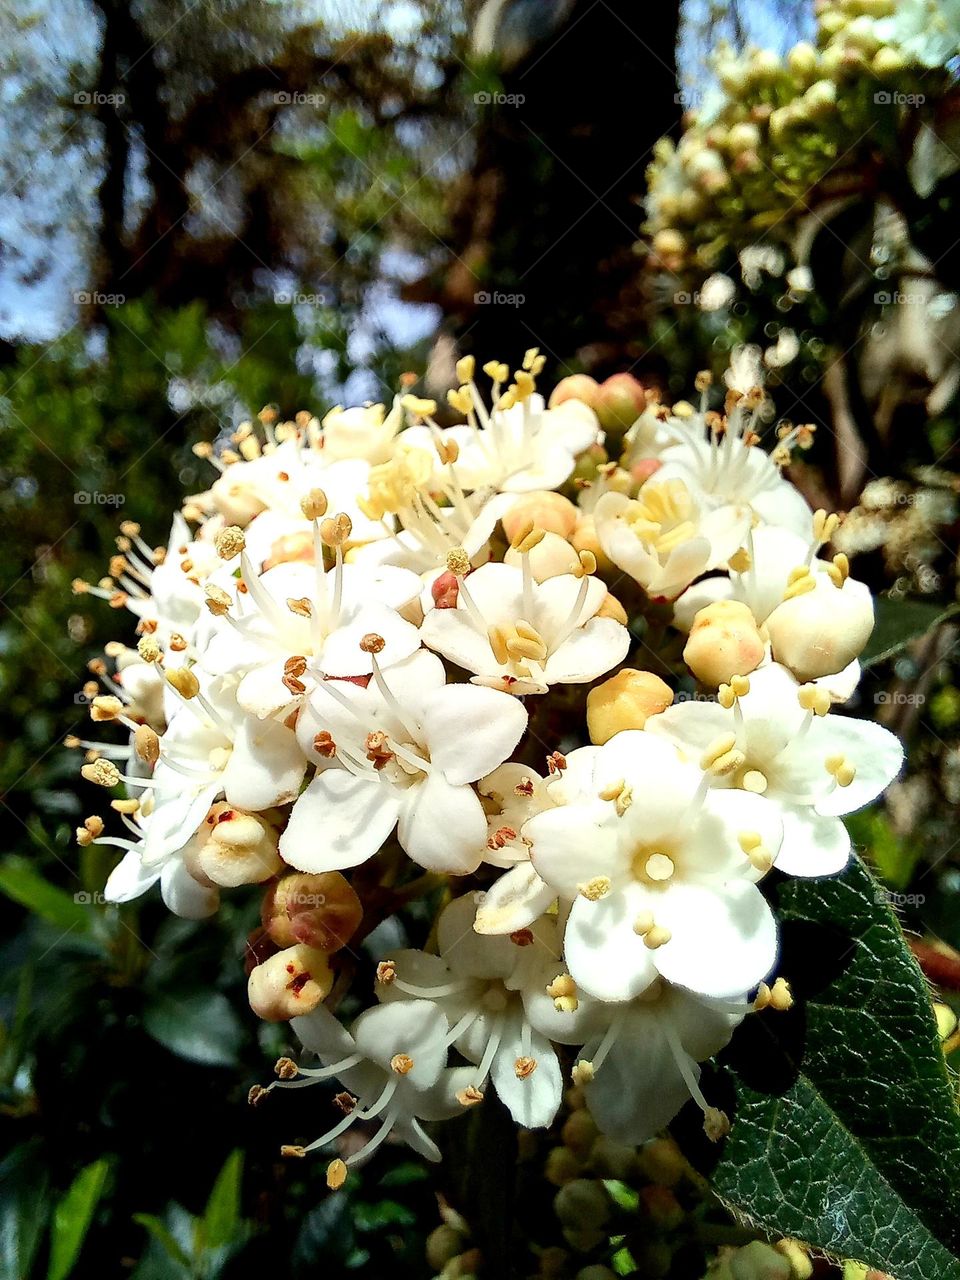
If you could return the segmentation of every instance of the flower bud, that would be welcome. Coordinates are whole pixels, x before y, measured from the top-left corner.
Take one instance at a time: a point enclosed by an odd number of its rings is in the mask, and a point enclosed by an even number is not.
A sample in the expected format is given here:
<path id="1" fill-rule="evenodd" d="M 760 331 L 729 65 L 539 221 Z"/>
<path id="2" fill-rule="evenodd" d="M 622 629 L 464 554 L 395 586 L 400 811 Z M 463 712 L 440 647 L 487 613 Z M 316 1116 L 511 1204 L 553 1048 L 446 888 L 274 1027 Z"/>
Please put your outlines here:
<path id="1" fill-rule="evenodd" d="M 580 562 L 578 553 L 565 538 L 555 533 L 548 532 L 529 552 L 530 566 L 533 577 L 539 584 L 557 575 L 580 573 Z M 504 563 L 520 567 L 522 561 L 521 552 L 510 547 L 504 555 Z"/>
<path id="2" fill-rule="evenodd" d="M 817 574 L 814 588 L 785 600 L 768 616 L 766 626 L 775 660 L 788 667 L 801 683 L 840 672 L 862 652 L 873 630 L 874 614 L 871 592 L 864 584 L 848 578 L 841 587 L 836 587 L 826 574 Z"/>
<path id="3" fill-rule="evenodd" d="M 563 1144 L 579 1158 L 586 1159 L 598 1135 L 598 1128 L 590 1113 L 584 1108 L 573 1112 L 565 1121 L 562 1131 Z"/>
<path id="4" fill-rule="evenodd" d="M 265 571 L 279 564 L 301 562 L 313 563 L 314 559 L 314 546 L 312 532 L 299 532 L 281 536 L 272 543 L 269 556 L 264 562 L 262 567 Z"/>
<path id="5" fill-rule="evenodd" d="M 599 1243 L 606 1234 L 605 1229 L 611 1215 L 611 1202 L 601 1182 L 582 1178 L 572 1180 L 559 1189 L 554 1199 L 554 1210 L 564 1230 L 565 1239 L 577 1250 L 587 1253 Z"/>
<path id="6" fill-rule="evenodd" d="M 608 434 L 620 438 L 644 411 L 647 405 L 645 388 L 631 373 L 623 372 L 611 376 L 600 385 L 596 402 L 594 406 L 602 427 Z"/>
<path id="7" fill-rule="evenodd" d="M 787 65 L 794 74 L 804 79 L 811 79 L 817 70 L 818 62 L 817 50 L 809 42 L 801 42 L 790 49 L 786 56 Z"/>
<path id="8" fill-rule="evenodd" d="M 332 988 L 333 978 L 327 955 L 322 951 L 303 945 L 296 945 L 279 952 L 255 967 L 250 974 L 248 981 L 248 998 L 252 1009 L 261 1018 L 269 1022 L 280 1022 L 310 1012 L 320 1004 Z"/>
<path id="9" fill-rule="evenodd" d="M 259 883 L 276 874 L 283 865 L 278 853 L 278 837 L 273 828 L 257 815 L 243 811 L 222 802 L 213 806 L 191 843 L 194 848 L 185 852 L 185 857 L 194 862 L 201 878 L 223 887 L 236 887 L 243 884 Z"/>
<path id="10" fill-rule="evenodd" d="M 295 872 L 282 878 L 267 891 L 262 908 L 262 922 L 276 946 L 285 947 L 300 943 L 327 953 L 336 951 L 347 943 L 359 925 L 363 912 L 359 898 L 345 877 L 339 871 L 313 874 Z"/>
<path id="11" fill-rule="evenodd" d="M 818 120 L 830 115 L 836 107 L 837 95 L 836 85 L 832 81 L 826 80 L 818 80 L 806 90 L 801 101 L 808 120 Z"/>
<path id="12" fill-rule="evenodd" d="M 684 660 L 697 679 L 707 686 L 716 687 L 731 680 L 733 676 L 747 674 L 756 669 L 764 657 L 765 647 L 752 612 L 746 604 L 730 600 L 721 600 L 708 605 L 698 611 L 695 615 L 683 653 Z"/>
<path id="13" fill-rule="evenodd" d="M 789 1260 L 771 1246 L 761 1241 L 755 1240 L 737 1250 L 729 1259 L 729 1269 L 733 1280 L 792 1280 L 792 1270 Z"/>
<path id="14" fill-rule="evenodd" d="M 548 407 L 554 408 L 569 400 L 578 400 L 594 409 L 599 385 L 595 379 L 585 374 L 576 374 L 564 378 L 556 385 L 549 398 Z"/>
<path id="15" fill-rule="evenodd" d="M 726 142 L 729 150 L 735 154 L 748 151 L 756 151 L 760 145 L 761 139 L 760 131 L 755 124 L 748 122 L 741 122 L 732 126 L 728 133 Z"/>
<path id="16" fill-rule="evenodd" d="M 685 254 L 687 247 L 686 239 L 678 230 L 667 228 L 657 232 L 653 238 L 652 245 L 653 250 L 660 258 L 671 257 L 681 257 Z"/>
<path id="17" fill-rule="evenodd" d="M 554 1186 L 560 1187 L 580 1176 L 582 1172 L 582 1163 L 568 1146 L 560 1146 L 554 1148 L 549 1152 L 545 1163 L 544 1172 L 546 1180 Z"/>
<path id="18" fill-rule="evenodd" d="M 649 717 L 666 709 L 673 702 L 673 693 L 662 679 L 651 672 L 625 668 L 590 691 L 587 697 L 587 722 L 591 743 L 602 745 L 619 732 L 630 729 L 642 729 Z"/>
<path id="19" fill-rule="evenodd" d="M 563 538 L 569 538 L 576 526 L 579 518 L 579 511 L 571 501 L 560 494 L 550 491 L 533 491 L 520 498 L 503 516 L 501 522 L 507 538 L 513 542 L 522 529 L 532 523 L 546 532 L 556 534 Z"/>
<path id="20" fill-rule="evenodd" d="M 881 46 L 874 55 L 871 64 L 871 69 L 876 76 L 883 79 L 892 78 L 902 73 L 906 66 L 906 61 L 900 51 L 891 46 Z"/>
<path id="21" fill-rule="evenodd" d="M 426 1261 L 433 1271 L 440 1272 L 448 1262 L 460 1255 L 464 1248 L 464 1237 L 453 1226 L 443 1223 L 432 1231 L 427 1238 L 425 1247 Z"/>

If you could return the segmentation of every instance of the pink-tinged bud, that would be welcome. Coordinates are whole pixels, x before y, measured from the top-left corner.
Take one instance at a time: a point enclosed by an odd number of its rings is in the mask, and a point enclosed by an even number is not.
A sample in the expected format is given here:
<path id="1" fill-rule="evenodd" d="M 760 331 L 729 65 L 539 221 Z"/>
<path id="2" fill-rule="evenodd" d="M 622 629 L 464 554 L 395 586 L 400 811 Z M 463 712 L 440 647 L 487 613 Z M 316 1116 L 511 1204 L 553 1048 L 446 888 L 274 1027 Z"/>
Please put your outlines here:
<path id="1" fill-rule="evenodd" d="M 775 659 L 790 669 L 801 683 L 840 672 L 862 652 L 874 628 L 874 611 L 871 593 L 864 584 L 848 578 L 841 587 L 836 587 L 826 574 L 817 574 L 815 588 L 785 600 L 768 616 L 766 626 Z"/>
<path id="2" fill-rule="evenodd" d="M 631 373 L 622 372 L 611 376 L 602 383 L 594 407 L 603 428 L 609 435 L 622 436 L 645 410 L 647 403 L 645 388 Z"/>
<path id="3" fill-rule="evenodd" d="M 279 564 L 301 562 L 314 563 L 314 545 L 312 532 L 299 532 L 282 536 L 272 543 L 269 556 L 264 562 L 262 567 L 265 571 Z"/>
<path id="4" fill-rule="evenodd" d="M 631 466 L 630 471 L 631 476 L 637 483 L 641 485 L 660 469 L 662 463 L 659 459 L 653 458 L 647 458 L 639 460 Z"/>
<path id="5" fill-rule="evenodd" d="M 251 1008 L 261 1018 L 269 1022 L 281 1022 L 310 1012 L 320 1004 L 332 988 L 333 976 L 327 956 L 324 952 L 301 944 L 287 948 L 270 957 L 253 969 L 248 980 L 248 997 Z"/>
<path id="6" fill-rule="evenodd" d="M 651 672 L 625 668 L 590 691 L 587 697 L 587 722 L 590 739 L 594 745 L 602 745 L 618 733 L 626 730 L 643 728 L 648 718 L 666 709 L 673 702 L 673 693 L 663 680 Z"/>
<path id="7" fill-rule="evenodd" d="M 456 608 L 459 594 L 459 580 L 453 572 L 447 570 L 440 574 L 431 585 L 431 594 L 436 608 L 441 609 Z"/>
<path id="8" fill-rule="evenodd" d="M 278 853 L 278 839 L 276 831 L 258 815 L 248 813 L 222 802 L 213 806 L 191 843 L 194 847 L 187 859 L 194 858 L 201 878 L 223 887 L 236 887 L 243 884 L 259 883 L 276 874 L 283 865 Z"/>
<path id="9" fill-rule="evenodd" d="M 731 680 L 733 676 L 747 674 L 755 670 L 764 657 L 765 647 L 755 619 L 749 607 L 738 601 L 724 600 L 712 603 L 699 610 L 694 618 L 683 654 L 684 660 L 697 679 L 707 686 L 716 687 Z"/>
<path id="10" fill-rule="evenodd" d="M 554 388 L 549 398 L 548 407 L 554 408 L 569 400 L 577 400 L 594 408 L 599 386 L 595 379 L 585 374 L 577 374 L 563 378 Z"/>
<path id="11" fill-rule="evenodd" d="M 551 491 L 534 491 L 520 497 L 502 517 L 501 522 L 508 540 L 513 542 L 519 533 L 531 524 L 549 533 L 554 533 L 563 538 L 569 538 L 576 526 L 580 515 L 578 509 L 568 498 Z"/>
<path id="12" fill-rule="evenodd" d="M 335 952 L 348 943 L 360 924 L 363 911 L 358 895 L 339 871 L 313 874 L 295 872 L 282 878 L 268 890 L 263 902 L 261 915 L 265 929 L 277 946 L 285 947 L 300 943 L 327 953 Z"/>

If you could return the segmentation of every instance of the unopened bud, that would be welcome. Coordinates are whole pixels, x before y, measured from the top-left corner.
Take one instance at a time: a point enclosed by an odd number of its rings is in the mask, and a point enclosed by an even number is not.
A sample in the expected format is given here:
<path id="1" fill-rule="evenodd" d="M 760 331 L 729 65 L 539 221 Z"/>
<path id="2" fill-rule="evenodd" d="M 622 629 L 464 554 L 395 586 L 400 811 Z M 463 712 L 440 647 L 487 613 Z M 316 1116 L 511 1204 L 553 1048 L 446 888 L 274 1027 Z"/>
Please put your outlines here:
<path id="1" fill-rule="evenodd" d="M 332 988 L 333 976 L 326 953 L 307 946 L 296 945 L 279 952 L 265 960 L 251 971 L 248 981 L 248 999 L 253 1011 L 265 1021 L 280 1022 L 310 1012 L 320 1004 Z"/>
<path id="2" fill-rule="evenodd" d="M 766 624 L 775 660 L 789 668 L 800 682 L 804 682 L 840 672 L 862 652 L 873 630 L 874 620 L 873 600 L 869 588 L 854 579 L 846 578 L 841 587 L 835 586 L 827 572 L 813 575 L 814 587 L 784 600 L 767 618 Z"/>
<path id="3" fill-rule="evenodd" d="M 327 953 L 335 952 L 348 943 L 360 924 L 363 912 L 359 898 L 344 876 L 340 872 L 308 873 L 295 872 L 282 878 L 268 890 L 261 912 L 264 927 L 277 946 L 286 947 L 299 943 Z"/>
<path id="4" fill-rule="evenodd" d="M 569 538 L 577 524 L 579 516 L 578 508 L 566 497 L 551 491 L 535 491 L 524 495 L 504 514 L 501 520 L 505 534 L 512 544 L 522 529 L 536 526 L 546 532 L 556 534 L 563 538 Z"/>
<path id="5" fill-rule="evenodd" d="M 716 687 L 731 680 L 735 675 L 749 673 L 756 669 L 764 658 L 765 648 L 755 618 L 747 605 L 737 601 L 724 600 L 712 603 L 699 610 L 694 618 L 683 654 L 684 660 L 696 678 L 706 685 Z"/>
<path id="6" fill-rule="evenodd" d="M 627 729 L 642 729 L 648 718 L 666 709 L 673 702 L 673 693 L 662 679 L 651 672 L 625 668 L 590 691 L 587 697 L 587 723 L 591 742 L 601 746 L 616 734 Z"/>

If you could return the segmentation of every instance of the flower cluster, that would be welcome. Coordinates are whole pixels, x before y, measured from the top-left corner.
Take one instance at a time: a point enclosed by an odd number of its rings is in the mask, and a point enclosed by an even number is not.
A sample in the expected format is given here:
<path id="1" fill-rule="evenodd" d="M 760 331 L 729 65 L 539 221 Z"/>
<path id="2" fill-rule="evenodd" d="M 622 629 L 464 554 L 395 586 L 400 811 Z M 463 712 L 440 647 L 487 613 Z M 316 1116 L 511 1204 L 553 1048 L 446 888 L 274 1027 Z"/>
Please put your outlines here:
<path id="1" fill-rule="evenodd" d="M 904 138 L 917 135 L 917 118 L 935 120 L 934 106 L 949 92 L 952 78 L 943 66 L 960 53 L 957 5 L 946 0 L 832 0 L 817 6 L 818 42 L 797 44 L 783 56 L 752 48 L 741 54 L 722 46 L 714 58 L 717 85 L 691 113 L 679 144 L 661 139 L 648 174 L 647 229 L 652 237 L 652 262 L 672 273 L 694 266 L 705 274 L 716 268 L 726 250 L 747 251 L 748 260 L 742 263 L 744 284 L 783 258 L 777 246 L 789 244 L 800 222 L 814 205 L 877 187 L 878 164 L 889 163 L 897 180 L 902 180 Z M 787 289 L 800 297 L 811 287 L 803 265 L 788 274 Z M 926 123 L 920 130 L 932 145 L 934 137 Z M 722 277 L 706 293 L 722 291 Z"/>
<path id="2" fill-rule="evenodd" d="M 737 351 L 719 407 L 708 375 L 699 377 L 700 404 L 665 405 L 641 391 L 628 431 L 604 430 L 592 405 L 629 402 L 625 383 L 602 390 L 583 376 L 562 381 L 547 404 L 535 387 L 544 358 L 531 349 L 519 369 L 462 358 L 444 409 L 406 389 L 393 401 L 280 422 L 267 410 L 219 448 L 199 448 L 217 477 L 176 516 L 167 548 L 151 549 L 134 523 L 124 523 L 108 579 L 75 585 L 137 615 L 137 645 L 109 644 L 89 693 L 92 719 L 126 729 L 122 743 L 81 742 L 84 779 L 108 789 L 125 835 L 108 835 L 98 814 L 78 828 L 78 840 L 122 849 L 105 896 L 121 904 L 158 885 L 171 911 L 196 919 L 216 912 L 222 891 L 261 885 L 263 923 L 248 942 L 249 1000 L 259 1017 L 289 1024 L 315 1065 L 281 1058 L 273 1088 L 337 1081 L 337 1122 L 294 1156 L 332 1143 L 357 1122 L 377 1121 L 371 1139 L 327 1168 L 331 1188 L 392 1133 L 431 1159 L 440 1155 L 422 1123 L 464 1113 L 492 1087 L 522 1127 L 550 1125 L 570 1069 L 600 1130 L 634 1144 L 659 1131 L 691 1097 L 718 1138 L 728 1121 L 701 1093 L 699 1064 L 722 1048 L 748 1010 L 789 1006 L 789 986 L 777 975 L 778 926 L 759 884 L 772 869 L 801 877 L 839 872 L 851 853 L 842 816 L 874 799 L 901 768 L 900 744 L 879 726 L 833 711 L 853 693 L 873 619 L 872 599 L 843 554 L 827 555 L 839 517 L 812 511 L 783 473 L 812 428 L 780 428 L 770 452 L 761 444 L 770 416 L 756 349 Z M 426 946 L 405 946 L 416 919 Z M 373 932 L 395 915 L 388 946 Z M 376 1000 L 362 998 L 365 970 Z"/>

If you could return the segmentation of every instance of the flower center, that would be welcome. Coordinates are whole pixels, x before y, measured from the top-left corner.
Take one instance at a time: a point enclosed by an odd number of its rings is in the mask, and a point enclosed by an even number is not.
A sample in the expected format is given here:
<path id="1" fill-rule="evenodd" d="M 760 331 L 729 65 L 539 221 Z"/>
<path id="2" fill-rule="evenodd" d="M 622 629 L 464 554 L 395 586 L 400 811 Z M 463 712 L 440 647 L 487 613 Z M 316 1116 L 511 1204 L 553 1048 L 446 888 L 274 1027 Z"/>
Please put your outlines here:
<path id="1" fill-rule="evenodd" d="M 660 847 L 641 844 L 634 851 L 631 862 L 631 870 L 635 880 L 646 885 L 663 885 L 673 877 L 676 869 L 675 857 Z"/>

